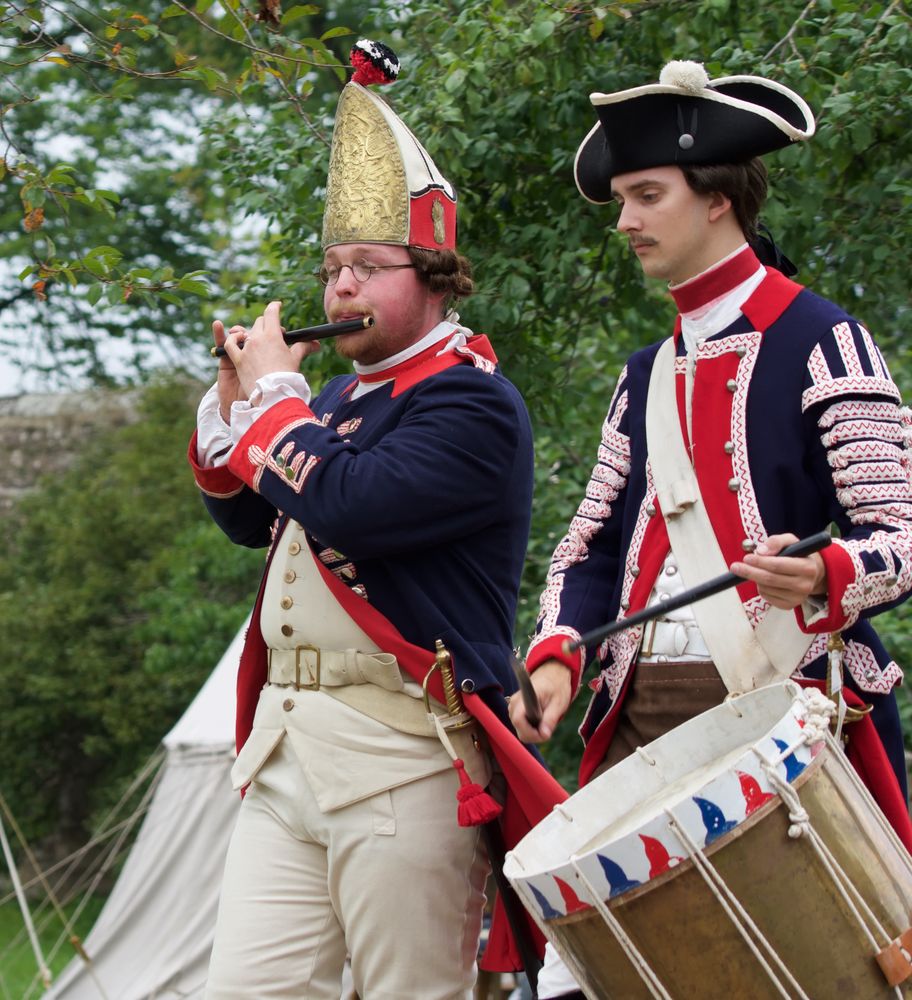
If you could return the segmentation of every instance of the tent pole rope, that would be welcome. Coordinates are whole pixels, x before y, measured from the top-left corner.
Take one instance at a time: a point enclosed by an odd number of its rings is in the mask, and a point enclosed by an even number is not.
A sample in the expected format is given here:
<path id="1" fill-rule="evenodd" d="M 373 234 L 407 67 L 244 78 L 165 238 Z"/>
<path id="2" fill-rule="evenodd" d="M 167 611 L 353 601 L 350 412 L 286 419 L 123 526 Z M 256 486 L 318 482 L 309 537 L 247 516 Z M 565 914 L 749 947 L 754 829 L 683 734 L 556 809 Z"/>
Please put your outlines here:
<path id="1" fill-rule="evenodd" d="M 82 943 L 72 926 L 72 922 L 65 912 L 54 890 L 47 880 L 39 865 L 35 856 L 25 838 L 1 791 L 0 793 L 0 809 L 14 832 L 28 859 L 44 891 L 46 896 L 69 936 L 71 942 L 76 952 L 84 955 Z"/>
<path id="2" fill-rule="evenodd" d="M 91 959 L 85 951 L 80 940 L 71 929 L 71 923 L 75 923 L 84 909 L 101 879 L 116 861 L 123 842 L 132 831 L 138 821 L 144 817 L 161 775 L 160 768 L 155 773 L 137 806 L 126 819 L 120 834 L 108 854 L 104 857 L 94 878 L 83 895 L 68 923 L 65 916 L 61 916 L 66 932 L 70 934 L 70 941 L 73 945 L 74 949 L 87 966 L 91 966 Z M 112 818 L 141 782 L 138 776 L 113 809 L 109 811 L 103 822 L 107 823 Z M 164 753 L 156 753 L 147 762 L 141 773 L 142 781 L 154 767 L 160 765 L 164 757 Z M 69 872 L 58 881 L 59 887 L 69 874 Z"/>
<path id="3" fill-rule="evenodd" d="M 124 842 L 139 818 L 145 814 L 150 800 L 158 784 L 159 771 L 144 792 L 140 802 L 129 819 L 133 821 L 124 824 L 119 835 L 104 857 L 94 877 L 86 889 L 73 915 L 73 920 L 77 919 L 95 891 L 102 878 L 118 858 Z M 95 972 L 91 957 L 81 946 L 76 952 L 84 963 L 103 1000 L 109 1000 Z"/>
<path id="4" fill-rule="evenodd" d="M 129 822 L 124 825 L 116 841 L 112 844 L 99 868 L 84 894 L 73 916 L 73 920 L 77 919 L 96 889 L 101 879 L 118 857 L 123 843 L 135 825 L 135 821 L 143 815 L 147 809 L 150 800 L 158 784 L 159 772 L 146 789 L 138 805 L 131 815 L 134 822 Z M 75 950 L 84 963 L 103 1000 L 108 1000 L 106 993 L 95 972 L 91 957 L 81 946 Z"/>
<path id="5" fill-rule="evenodd" d="M 157 785 L 164 752 L 160 749 L 151 755 L 115 806 L 111 808 L 88 844 L 53 866 L 46 872 L 42 871 L 4 797 L 0 791 L 0 811 L 6 818 L 27 855 L 35 875 L 26 883 L 29 888 L 40 882 L 64 929 L 50 952 L 51 960 L 58 953 L 64 940 L 68 939 L 75 952 L 83 961 L 103 1000 L 109 1000 L 102 985 L 98 980 L 90 958 L 79 935 L 75 933 L 74 926 L 101 878 L 116 860 L 120 845 L 146 811 L 152 793 Z M 57 889 L 61 888 L 70 876 L 77 861 L 90 849 L 119 831 L 120 836 L 103 861 L 98 872 L 71 917 L 66 915 L 54 891 L 47 881 L 47 876 L 72 860 L 70 867 L 57 882 Z M 28 991 L 29 997 L 40 978 L 46 991 L 52 981 L 50 971 L 41 954 L 35 929 L 25 903 L 23 887 L 13 863 L 5 833 L 0 819 L 0 832 L 15 888 L 14 892 L 0 901 L 2 905 L 15 895 L 23 912 L 27 931 L 38 960 L 39 970 Z M 153 773 L 151 788 L 147 788 L 140 803 L 127 819 L 109 831 L 105 830 L 106 825 L 117 816 L 123 805 L 141 784 L 148 779 L 149 773 Z M 67 900 L 72 899 L 75 893 L 70 893 Z"/>
<path id="6" fill-rule="evenodd" d="M 141 770 L 121 797 L 118 803 L 110 809 L 88 842 L 69 855 L 59 860 L 43 871 L 45 876 L 53 875 L 63 867 L 69 865 L 71 869 L 63 873 L 56 884 L 56 890 L 60 893 L 61 886 L 70 876 L 72 871 L 87 852 L 121 831 L 125 826 L 131 828 L 142 815 L 142 807 L 138 807 L 130 816 L 109 828 L 105 827 L 119 812 L 123 804 L 146 779 L 150 773 L 160 766 L 165 756 L 164 751 L 158 750 L 148 759 Z M 24 889 L 32 888 L 40 879 L 40 874 L 24 883 Z M 0 897 L 0 907 L 12 899 L 14 894 L 9 892 L 8 896 Z"/>
<path id="7" fill-rule="evenodd" d="M 46 989 L 51 985 L 51 975 L 42 955 L 40 945 L 32 923 L 28 905 L 21 887 L 16 866 L 10 848 L 4 824 L 0 816 L 0 842 L 17 895 L 20 907 L 28 932 L 32 947 L 40 973 Z"/>
<path id="8" fill-rule="evenodd" d="M 77 909 L 80 913 L 89 899 L 94 893 L 102 877 L 114 863 L 119 855 L 124 842 L 136 823 L 130 823 L 125 826 L 116 840 L 111 846 L 98 871 L 86 890 Z M 132 816 L 138 819 L 147 809 L 150 800 L 157 786 L 157 780 L 150 783 Z M 91 965 L 91 961 L 88 956 L 84 956 L 87 964 Z"/>

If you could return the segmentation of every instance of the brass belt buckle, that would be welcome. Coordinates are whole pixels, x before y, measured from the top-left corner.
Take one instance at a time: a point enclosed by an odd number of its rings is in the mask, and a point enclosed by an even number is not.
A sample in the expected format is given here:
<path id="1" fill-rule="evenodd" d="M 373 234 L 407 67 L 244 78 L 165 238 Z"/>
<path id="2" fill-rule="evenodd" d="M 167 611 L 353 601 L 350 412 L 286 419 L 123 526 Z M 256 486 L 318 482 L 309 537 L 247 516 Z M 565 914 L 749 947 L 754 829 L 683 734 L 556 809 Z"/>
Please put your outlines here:
<path id="1" fill-rule="evenodd" d="M 653 647 L 658 620 L 654 618 L 647 623 L 645 627 L 640 649 L 640 654 L 644 657 L 650 657 L 653 653 Z"/>
<path id="2" fill-rule="evenodd" d="M 302 644 L 295 647 L 295 681 L 294 685 L 296 690 L 319 690 L 321 685 L 321 649 L 311 644 Z M 316 657 L 315 674 L 313 683 L 301 684 L 301 652 L 307 650 L 313 651 Z"/>

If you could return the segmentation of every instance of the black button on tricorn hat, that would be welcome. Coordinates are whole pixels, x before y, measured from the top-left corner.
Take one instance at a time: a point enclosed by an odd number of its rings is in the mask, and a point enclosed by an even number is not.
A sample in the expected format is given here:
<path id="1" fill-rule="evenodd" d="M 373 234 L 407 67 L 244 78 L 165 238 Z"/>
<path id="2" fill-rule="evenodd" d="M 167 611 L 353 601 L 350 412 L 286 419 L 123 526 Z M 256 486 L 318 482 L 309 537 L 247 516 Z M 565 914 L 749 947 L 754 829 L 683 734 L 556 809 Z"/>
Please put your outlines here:
<path id="1" fill-rule="evenodd" d="M 665 66 L 657 83 L 609 94 L 595 93 L 589 97 L 600 119 L 578 148 L 574 170 L 577 187 L 587 200 L 601 204 L 611 200 L 611 178 L 617 175 L 658 166 L 738 163 L 810 137 L 816 128 L 811 110 L 799 96 L 785 86 L 758 76 L 732 76 L 710 80 L 702 64 L 690 61 L 674 61 Z"/>

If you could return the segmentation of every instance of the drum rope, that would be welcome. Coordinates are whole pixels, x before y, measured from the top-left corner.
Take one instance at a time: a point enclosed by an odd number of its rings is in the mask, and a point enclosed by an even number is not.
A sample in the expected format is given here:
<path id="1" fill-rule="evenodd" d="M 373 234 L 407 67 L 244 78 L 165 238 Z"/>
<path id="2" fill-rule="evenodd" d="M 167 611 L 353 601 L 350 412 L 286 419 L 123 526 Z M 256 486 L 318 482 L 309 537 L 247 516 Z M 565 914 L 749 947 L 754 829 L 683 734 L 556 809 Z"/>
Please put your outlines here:
<path id="1" fill-rule="evenodd" d="M 810 1000 L 776 952 L 774 948 L 694 840 L 689 835 L 670 809 L 665 809 L 670 825 L 695 867 L 734 925 L 781 996 L 788 1000 L 791 996 L 758 946 L 760 943 L 801 1000 Z"/>
<path id="2" fill-rule="evenodd" d="M 803 689 L 802 696 L 809 712 L 803 732 L 803 741 L 811 746 L 819 739 L 823 740 L 831 754 L 831 762 L 838 767 L 857 792 L 869 806 L 869 815 L 896 850 L 897 858 L 912 879 L 912 857 L 874 799 L 871 793 L 843 751 L 841 745 L 831 732 L 829 720 L 833 713 L 838 711 L 838 707 L 818 689 Z M 789 755 L 787 751 L 777 759 L 781 760 Z"/>
<path id="3" fill-rule="evenodd" d="M 858 793 L 869 806 L 869 814 L 877 824 L 884 835 L 895 848 L 897 858 L 903 866 L 909 878 L 912 879 L 912 856 L 906 848 L 874 799 L 869 790 L 836 741 L 828 733 L 827 738 L 827 745 L 834 756 L 833 760 L 839 767 Z"/>
<path id="4" fill-rule="evenodd" d="M 672 998 L 648 963 L 602 898 L 602 892 L 591 883 L 575 858 L 571 858 L 571 863 L 580 878 L 587 888 L 590 897 L 601 916 L 610 929 L 629 960 L 649 990 L 651 996 L 660 1000 L 672 1000 Z"/>
<path id="5" fill-rule="evenodd" d="M 787 835 L 793 839 L 805 837 L 815 851 L 875 952 L 890 944 L 892 940 L 866 902 L 813 826 L 795 788 L 778 773 L 777 766 L 804 743 L 812 741 L 803 733 L 802 738 L 771 760 L 767 758 L 755 747 L 754 751 L 761 760 L 763 769 L 771 784 L 789 810 L 790 824 Z M 879 945 L 871 930 L 871 926 L 881 935 L 884 945 Z M 869 923 L 865 922 L 862 909 Z"/>
<path id="6" fill-rule="evenodd" d="M 882 950 L 853 900 L 857 901 L 888 947 L 892 943 L 890 937 L 875 916 L 866 902 L 812 825 L 806 812 L 801 805 L 796 791 L 764 760 L 763 767 L 772 783 L 790 810 L 789 817 L 793 825 L 789 827 L 788 836 L 796 838 L 805 836 L 819 857 L 862 932 L 867 938 L 876 955 Z M 891 991 L 900 999 L 905 995 L 897 986 Z"/>

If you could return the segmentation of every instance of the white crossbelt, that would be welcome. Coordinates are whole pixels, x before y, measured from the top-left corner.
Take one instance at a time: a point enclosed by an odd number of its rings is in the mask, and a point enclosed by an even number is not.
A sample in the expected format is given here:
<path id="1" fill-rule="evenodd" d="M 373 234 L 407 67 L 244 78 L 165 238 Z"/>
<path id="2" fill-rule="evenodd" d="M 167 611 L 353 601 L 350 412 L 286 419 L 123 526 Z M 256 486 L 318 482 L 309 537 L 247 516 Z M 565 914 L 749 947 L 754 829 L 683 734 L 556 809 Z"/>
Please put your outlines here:
<path id="1" fill-rule="evenodd" d="M 697 479 L 679 429 L 674 374 L 675 344 L 671 338 L 660 347 L 653 366 L 647 397 L 646 424 L 650 463 L 672 550 L 687 585 L 692 586 L 725 572 L 728 568 L 703 502 Z M 797 668 L 814 637 L 801 632 L 792 612 L 770 607 L 755 631 L 735 590 L 729 589 L 693 604 L 694 615 L 712 655 L 712 659 L 729 691 L 744 693 L 787 676 Z"/>

